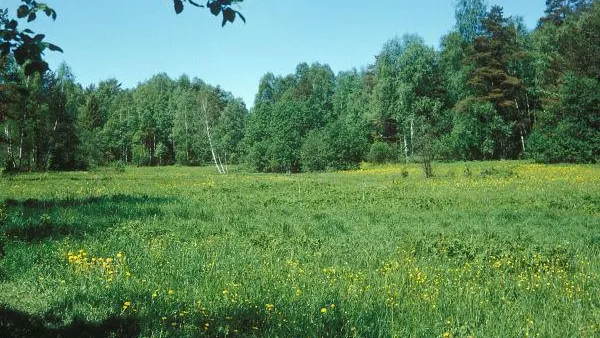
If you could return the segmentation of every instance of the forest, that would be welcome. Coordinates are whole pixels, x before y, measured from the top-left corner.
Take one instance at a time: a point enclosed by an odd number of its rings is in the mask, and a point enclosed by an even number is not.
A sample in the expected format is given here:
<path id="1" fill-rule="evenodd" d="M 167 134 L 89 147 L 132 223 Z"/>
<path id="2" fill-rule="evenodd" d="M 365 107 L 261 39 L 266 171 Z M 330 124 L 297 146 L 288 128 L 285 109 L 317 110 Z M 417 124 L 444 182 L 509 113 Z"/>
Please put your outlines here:
<path id="1" fill-rule="evenodd" d="M 251 106 L 224 89 L 184 75 L 174 80 L 165 74 L 158 74 L 132 88 L 123 88 L 118 79 L 112 78 L 85 88 L 77 82 L 69 66 L 63 63 L 58 69 L 28 74 L 11 53 L 0 58 L 0 165 L 6 171 L 78 170 L 117 163 L 145 166 L 218 164 L 223 170 L 229 164 L 241 164 L 258 172 L 304 172 L 355 168 L 362 162 L 413 162 L 524 159 L 547 163 L 596 163 L 600 157 L 600 2 L 590 0 L 548 0 L 545 13 L 534 30 L 528 30 L 520 17 L 507 17 L 500 6 L 485 6 L 483 1 L 460 0 L 455 7 L 456 27 L 442 38 L 439 47 L 428 46 L 418 34 L 392 38 L 381 48 L 372 64 L 335 74 L 326 63 L 300 63 L 293 74 L 283 76 L 267 73 L 259 80 L 257 96 Z M 5 27 L 10 21 L 5 10 L 0 18 Z"/>

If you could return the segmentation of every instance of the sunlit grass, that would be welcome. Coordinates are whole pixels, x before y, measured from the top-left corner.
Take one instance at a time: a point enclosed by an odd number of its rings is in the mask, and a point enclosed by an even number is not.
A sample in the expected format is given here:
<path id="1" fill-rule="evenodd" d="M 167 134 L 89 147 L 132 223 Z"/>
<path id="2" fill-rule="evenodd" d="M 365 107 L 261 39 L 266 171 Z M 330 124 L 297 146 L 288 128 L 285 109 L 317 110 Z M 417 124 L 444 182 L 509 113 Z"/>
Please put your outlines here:
<path id="1" fill-rule="evenodd" d="M 357 171 L 298 175 L 255 174 L 240 172 L 223 176 L 214 174 L 214 168 L 126 168 L 125 173 L 107 169 L 94 172 L 31 174 L 2 178 L 0 184 L 6 257 L 0 261 L 0 303 L 7 311 L 20 312 L 41 322 L 32 333 L 60 332 L 84 323 L 98 323 L 102 329 L 119 335 L 164 336 L 209 336 L 476 337 L 535 337 L 598 336 L 600 328 L 600 166 L 550 166 L 516 162 L 435 164 L 435 178 L 425 180 L 418 165 L 363 166 Z M 7 327 L 14 337 L 18 321 Z"/>

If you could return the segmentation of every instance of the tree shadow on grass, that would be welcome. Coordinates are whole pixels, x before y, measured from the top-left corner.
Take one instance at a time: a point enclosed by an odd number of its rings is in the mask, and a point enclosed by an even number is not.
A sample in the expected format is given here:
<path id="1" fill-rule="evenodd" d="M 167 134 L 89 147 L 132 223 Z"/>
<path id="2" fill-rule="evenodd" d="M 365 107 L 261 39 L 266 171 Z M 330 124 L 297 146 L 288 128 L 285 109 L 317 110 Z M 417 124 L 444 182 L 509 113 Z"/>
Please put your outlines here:
<path id="1" fill-rule="evenodd" d="M 0 231 L 7 240 L 14 240 L 34 243 L 49 239 L 60 239 L 66 237 L 82 238 L 100 231 L 104 231 L 113 226 L 115 220 L 124 219 L 136 219 L 141 220 L 162 215 L 161 204 L 171 201 L 174 198 L 127 195 L 115 195 L 80 199 L 51 199 L 47 200 L 29 199 L 22 201 L 8 199 L 4 201 L 8 215 L 4 226 L 0 227 Z M 63 216 L 70 213 L 69 217 Z"/>
<path id="2" fill-rule="evenodd" d="M 140 324 L 138 319 L 131 317 L 110 317 L 99 323 L 88 322 L 80 318 L 74 319 L 69 325 L 56 327 L 50 327 L 44 318 L 0 306 L 0 335 L 4 338 L 43 337 L 44 338 L 59 337 L 95 338 L 112 337 L 121 337 L 126 338 L 139 336 L 140 332 Z"/>

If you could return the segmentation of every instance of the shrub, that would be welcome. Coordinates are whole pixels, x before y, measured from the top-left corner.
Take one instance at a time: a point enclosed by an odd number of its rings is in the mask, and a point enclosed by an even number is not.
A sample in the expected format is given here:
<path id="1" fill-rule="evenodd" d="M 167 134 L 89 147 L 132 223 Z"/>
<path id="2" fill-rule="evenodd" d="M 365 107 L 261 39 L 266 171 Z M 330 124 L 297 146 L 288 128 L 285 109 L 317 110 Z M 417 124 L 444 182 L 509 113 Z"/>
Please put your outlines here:
<path id="1" fill-rule="evenodd" d="M 327 142 L 325 132 L 321 130 L 312 130 L 307 136 L 301 148 L 301 162 L 302 170 L 307 172 L 312 171 L 322 171 L 326 169 L 332 161 L 332 153 L 331 148 Z"/>
<path id="2" fill-rule="evenodd" d="M 367 158 L 368 161 L 374 163 L 381 164 L 386 162 L 393 158 L 393 151 L 391 147 L 387 143 L 381 142 L 376 142 L 371 145 L 370 151 Z"/>

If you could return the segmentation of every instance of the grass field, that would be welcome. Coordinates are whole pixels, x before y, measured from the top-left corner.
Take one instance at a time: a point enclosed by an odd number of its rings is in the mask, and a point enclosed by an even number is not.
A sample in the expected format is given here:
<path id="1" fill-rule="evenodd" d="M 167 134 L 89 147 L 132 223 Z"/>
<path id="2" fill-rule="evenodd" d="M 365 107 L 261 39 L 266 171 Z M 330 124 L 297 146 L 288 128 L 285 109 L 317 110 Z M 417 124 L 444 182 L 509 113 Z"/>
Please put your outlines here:
<path id="1" fill-rule="evenodd" d="M 103 169 L 92 172 L 32 174 L 0 177 L 0 222 L 6 256 L 0 259 L 0 332 L 2 337 L 76 336 L 111 337 L 247 337 L 600 337 L 600 166 L 536 165 L 523 162 L 483 162 L 434 165 L 435 179 L 424 179 L 418 165 L 365 167 L 349 172 L 288 175 L 236 173 L 221 176 L 214 174 L 214 168 L 186 168 L 182 167 Z"/>

